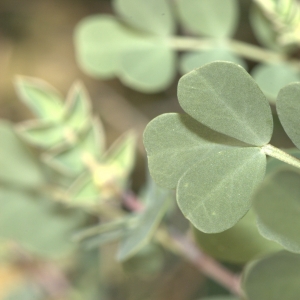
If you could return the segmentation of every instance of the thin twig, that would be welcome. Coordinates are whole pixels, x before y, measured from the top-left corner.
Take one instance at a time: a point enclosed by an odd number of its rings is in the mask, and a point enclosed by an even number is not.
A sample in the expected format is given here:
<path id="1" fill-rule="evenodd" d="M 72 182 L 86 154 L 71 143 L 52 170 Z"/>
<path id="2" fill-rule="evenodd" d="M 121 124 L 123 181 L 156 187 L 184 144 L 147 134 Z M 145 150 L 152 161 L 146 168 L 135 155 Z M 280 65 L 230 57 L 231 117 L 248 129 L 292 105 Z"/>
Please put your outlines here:
<path id="1" fill-rule="evenodd" d="M 242 298 L 242 292 L 240 286 L 240 276 L 233 273 L 224 267 L 219 263 L 211 257 L 202 252 L 195 244 L 192 240 L 188 238 L 177 232 L 168 233 L 165 231 L 158 231 L 159 235 L 158 240 L 166 247 L 172 251 L 182 255 L 184 257 L 189 261 L 199 270 L 208 277 L 214 280 L 227 289 L 232 293 Z M 143 205 L 132 192 L 128 193 L 123 193 L 123 203 L 126 207 L 132 211 L 140 211 L 143 209 Z"/>

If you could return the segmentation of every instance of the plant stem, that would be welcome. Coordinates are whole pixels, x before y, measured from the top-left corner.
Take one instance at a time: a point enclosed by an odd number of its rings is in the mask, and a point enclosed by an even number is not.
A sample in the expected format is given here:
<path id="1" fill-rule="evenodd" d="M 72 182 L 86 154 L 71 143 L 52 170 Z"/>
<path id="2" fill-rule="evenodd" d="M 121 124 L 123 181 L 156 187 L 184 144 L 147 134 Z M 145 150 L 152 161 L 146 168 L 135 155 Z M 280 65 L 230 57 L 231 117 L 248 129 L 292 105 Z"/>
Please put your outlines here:
<path id="1" fill-rule="evenodd" d="M 234 274 L 220 264 L 215 260 L 209 256 L 201 252 L 194 242 L 181 234 L 174 232 L 171 235 L 165 228 L 160 228 L 156 233 L 155 238 L 166 248 L 172 252 L 183 256 L 189 261 L 199 270 L 208 277 L 214 280 L 237 296 L 241 297 L 243 296 L 242 292 L 240 288 L 240 279 L 238 275 Z M 137 198 L 133 193 L 123 193 L 123 202 L 125 206 L 129 209 L 133 211 L 141 211 L 143 205 Z"/>
<path id="2" fill-rule="evenodd" d="M 265 154 L 275 158 L 293 166 L 297 168 L 300 168 L 300 160 L 279 149 L 269 144 L 268 144 L 261 147 L 262 150 Z"/>
<path id="3" fill-rule="evenodd" d="M 229 40 L 223 41 L 222 45 L 225 44 L 230 50 L 243 57 L 254 61 L 263 62 L 285 61 L 287 58 L 285 55 L 250 44 L 240 41 L 231 39 L 233 40 Z M 208 50 L 217 47 L 220 42 L 210 38 L 199 38 L 189 37 L 175 36 L 177 37 L 172 37 L 170 41 L 171 47 L 177 50 L 187 51 Z M 288 61 L 299 68 L 300 68 L 300 61 L 296 60 L 290 60 Z"/>

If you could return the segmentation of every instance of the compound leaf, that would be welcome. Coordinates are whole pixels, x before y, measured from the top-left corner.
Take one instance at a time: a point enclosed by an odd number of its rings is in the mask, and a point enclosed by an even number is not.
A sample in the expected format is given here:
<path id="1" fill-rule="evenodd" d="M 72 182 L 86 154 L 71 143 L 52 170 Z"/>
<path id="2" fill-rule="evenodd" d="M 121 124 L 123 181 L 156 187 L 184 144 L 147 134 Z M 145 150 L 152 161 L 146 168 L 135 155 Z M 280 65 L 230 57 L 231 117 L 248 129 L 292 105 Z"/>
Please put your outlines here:
<path id="1" fill-rule="evenodd" d="M 291 66 L 287 64 L 281 63 L 275 64 L 261 64 L 255 67 L 252 72 L 252 75 L 261 89 L 267 97 L 271 100 L 275 101 L 276 98 L 280 89 L 286 85 L 292 82 L 300 81 L 300 77 L 297 71 Z"/>
<path id="2" fill-rule="evenodd" d="M 44 81 L 39 79 L 19 76 L 16 81 L 16 89 L 18 94 L 20 98 L 34 113 L 40 119 L 46 120 L 50 121 L 50 120 L 54 121 L 58 120 L 62 117 L 63 111 L 63 100 L 61 95 L 50 85 Z"/>
<path id="3" fill-rule="evenodd" d="M 290 138 L 297 147 L 300 148 L 300 121 L 299 117 L 300 113 L 300 103 L 299 99 L 300 91 L 300 83 L 292 83 L 281 89 L 278 96 L 276 103 L 276 107 L 279 119 L 285 131 Z"/>
<path id="4" fill-rule="evenodd" d="M 232 35 L 236 27 L 238 19 L 238 4 L 236 0 L 201 0 L 203 1 L 195 0 L 179 0 L 178 3 L 179 16 L 184 26 L 191 31 L 196 34 L 205 35 L 220 38 L 228 37 Z"/>
<path id="5" fill-rule="evenodd" d="M 300 287 L 299 283 L 300 279 L 300 256 L 286 251 L 281 251 L 273 255 L 249 264 L 246 268 L 243 275 L 243 288 L 246 294 L 248 300 L 254 300 L 261 299 L 268 300 L 293 300 L 298 299 L 300 292 Z"/>
<path id="6" fill-rule="evenodd" d="M 186 171 L 179 181 L 177 189 L 177 201 L 180 208 L 187 219 L 199 230 L 208 233 L 214 233 L 221 232 L 235 225 L 247 212 L 251 205 L 251 197 L 255 189 L 262 181 L 265 173 L 266 163 L 266 158 L 259 148 L 245 148 L 231 149 L 212 153 L 204 160 L 194 163 L 193 167 Z"/>
<path id="7" fill-rule="evenodd" d="M 300 174 L 292 169 L 287 169 L 283 167 L 273 174 L 268 177 L 261 186 L 255 195 L 254 200 L 254 207 L 258 218 L 257 223 L 260 233 L 266 238 L 275 241 L 291 252 L 295 252 L 300 253 L 300 237 L 298 228 L 300 227 L 299 211 L 300 209 L 300 188 L 299 184 L 300 180 Z"/>
<path id="8" fill-rule="evenodd" d="M 273 126 L 273 121 L 270 107 L 265 97 L 255 82 L 247 72 L 241 67 L 235 64 L 228 62 L 215 62 L 206 65 L 185 75 L 179 80 L 178 89 L 178 96 L 179 102 L 183 109 L 194 118 L 205 125 L 217 131 L 252 145 L 261 146 L 269 142 L 272 134 Z"/>
<path id="9" fill-rule="evenodd" d="M 172 13 L 171 8 L 171 3 L 167 0 L 116 0 L 113 2 L 115 11 L 121 16 L 123 17 L 126 22 L 134 27 L 138 28 L 143 31 L 159 35 L 169 35 L 173 33 L 175 29 L 175 24 Z"/>
<path id="10" fill-rule="evenodd" d="M 186 171 L 196 163 L 201 162 L 211 155 L 211 153 L 222 150 L 244 145 L 244 144 L 212 130 L 198 122 L 189 116 L 175 113 L 168 113 L 157 117 L 148 124 L 144 133 L 144 142 L 148 157 L 150 173 L 153 178 L 159 185 L 169 188 L 175 188 L 178 181 Z"/>

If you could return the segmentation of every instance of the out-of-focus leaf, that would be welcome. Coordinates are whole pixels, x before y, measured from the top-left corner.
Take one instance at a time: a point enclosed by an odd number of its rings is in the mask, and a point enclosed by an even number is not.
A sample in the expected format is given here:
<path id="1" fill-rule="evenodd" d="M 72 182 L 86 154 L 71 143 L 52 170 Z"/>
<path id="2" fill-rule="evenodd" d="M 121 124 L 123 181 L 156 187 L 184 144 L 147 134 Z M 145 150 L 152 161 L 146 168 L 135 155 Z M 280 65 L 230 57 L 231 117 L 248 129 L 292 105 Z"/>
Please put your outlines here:
<path id="1" fill-rule="evenodd" d="M 9 240 L 18 242 L 27 250 L 43 257 L 54 258 L 58 258 L 71 252 L 77 246 L 71 240 L 72 233 L 84 221 L 84 215 L 80 212 L 71 210 L 67 210 L 52 201 L 16 191 L 0 189 L 0 238 L 7 241 Z"/>
<path id="2" fill-rule="evenodd" d="M 235 63 L 240 65 L 247 70 L 247 65 L 245 61 L 241 58 L 225 48 L 215 48 L 208 50 L 204 51 L 192 52 L 186 52 L 181 56 L 179 68 L 181 73 L 185 74 L 208 63 L 211 63 L 215 61 L 227 61 Z"/>
<path id="3" fill-rule="evenodd" d="M 261 234 L 268 239 L 275 241 L 291 252 L 300 253 L 300 237 L 298 228 L 300 227 L 299 211 L 300 209 L 300 173 L 291 169 L 287 169 L 283 167 L 267 178 L 258 190 L 254 197 L 254 207 L 258 217 L 257 222 L 258 228 Z"/>
<path id="4" fill-rule="evenodd" d="M 54 88 L 44 81 L 39 79 L 27 77 L 19 76 L 16 81 L 16 89 L 20 98 L 36 115 L 40 119 L 46 120 L 50 121 L 50 120 L 54 121 L 58 120 L 62 117 L 63 111 L 63 100 L 61 95 Z"/>
<path id="5" fill-rule="evenodd" d="M 89 160 L 95 160 L 99 159 L 102 153 L 103 147 L 102 135 L 103 130 L 98 122 L 94 121 L 93 126 L 89 128 L 82 134 L 78 138 L 74 145 L 68 146 L 58 150 L 52 154 L 48 154 L 44 155 L 44 159 L 47 163 L 50 166 L 61 172 L 68 174 L 72 176 L 77 176 L 86 170 L 89 166 Z"/>
<path id="6" fill-rule="evenodd" d="M 210 255 L 218 259 L 226 262 L 242 264 L 247 262 L 259 255 L 277 251 L 283 248 L 276 243 L 268 240 L 262 237 L 257 228 L 256 223 L 256 218 L 254 213 L 251 209 L 235 226 L 223 232 L 214 234 L 206 234 L 195 229 L 194 232 L 196 239 L 202 250 L 206 252 Z"/>
<path id="7" fill-rule="evenodd" d="M 10 123 L 1 120 L 0 125 L 0 182 L 18 185 L 29 188 L 37 187 L 46 183 L 46 179 L 38 162 L 16 135 Z"/>
<path id="8" fill-rule="evenodd" d="M 197 34 L 201 34 L 218 38 L 222 38 L 231 36 L 235 30 L 237 25 L 238 17 L 238 2 L 235 0 L 201 0 L 203 1 L 195 0 L 180 0 L 176 3 L 178 4 L 179 16 L 182 23 L 186 28 Z"/>
<path id="9" fill-rule="evenodd" d="M 300 111 L 300 103 L 299 99 L 300 91 L 300 83 L 292 83 L 281 89 L 277 98 L 276 107 L 279 119 L 285 131 L 290 138 L 299 150 L 300 148 L 300 121 L 299 117 Z"/>
<path id="10" fill-rule="evenodd" d="M 148 244 L 141 249 L 136 255 L 127 260 L 123 262 L 123 266 L 124 270 L 128 272 L 133 273 L 139 276 L 145 277 L 154 275 L 161 271 L 164 263 L 164 254 L 162 250 L 158 245 L 154 244 Z"/>
<path id="11" fill-rule="evenodd" d="M 179 181 L 177 189 L 177 201 L 180 208 L 187 219 L 199 230 L 208 233 L 214 233 L 221 232 L 235 225 L 247 212 L 251 205 L 251 196 L 263 179 L 265 174 L 266 158 L 259 148 L 253 147 L 246 147 L 223 151 L 211 154 L 206 160 L 195 163 L 193 167 L 186 171 Z"/>
<path id="12" fill-rule="evenodd" d="M 125 85 L 146 93 L 157 92 L 165 90 L 172 82 L 176 73 L 176 57 L 175 53 L 164 40 L 157 39 L 156 43 L 151 44 L 147 47 L 144 47 L 140 49 L 133 49 L 122 54 L 121 54 L 119 74 L 120 79 Z"/>
<path id="13" fill-rule="evenodd" d="M 212 297 L 197 299 L 200 300 L 238 300 L 240 299 L 232 296 L 215 296 L 217 297 Z"/>
<path id="14" fill-rule="evenodd" d="M 273 131 L 273 121 L 270 107 L 264 95 L 249 74 L 241 67 L 235 64 L 228 62 L 215 62 L 206 65 L 187 74 L 181 77 L 178 84 L 178 97 L 180 105 L 187 113 L 200 122 L 214 130 L 240 140 L 246 143 L 257 146 L 261 146 L 269 142 Z"/>
<path id="15" fill-rule="evenodd" d="M 171 9 L 171 3 L 167 0 L 114 0 L 113 2 L 115 11 L 121 16 L 123 17 L 126 22 L 134 27 L 138 28 L 143 31 L 159 35 L 169 35 L 173 33 L 175 29 L 175 23 Z"/>
<path id="16" fill-rule="evenodd" d="M 300 287 L 299 283 L 300 277 L 300 255 L 290 253 L 286 251 L 280 251 L 280 252 L 249 264 L 244 271 L 242 280 L 242 284 L 248 300 L 255 300 L 259 299 L 268 300 L 295 300 L 299 298 L 300 292 Z"/>
<path id="17" fill-rule="evenodd" d="M 45 299 L 45 295 L 41 288 L 35 285 L 28 283 L 17 287 L 1 300 L 43 300 Z"/>
<path id="18" fill-rule="evenodd" d="M 165 213 L 169 205 L 170 201 L 170 191 L 159 187 L 152 181 L 148 185 L 148 190 L 145 196 L 147 205 L 142 213 L 139 217 L 139 221 L 136 227 L 129 231 L 128 234 L 121 242 L 118 253 L 118 261 L 124 261 L 128 259 L 134 255 L 144 246 L 148 243 L 154 233 Z"/>
<path id="19" fill-rule="evenodd" d="M 258 84 L 261 89 L 264 93 L 270 100 L 275 101 L 276 98 L 280 89 L 286 85 L 293 82 L 300 81 L 300 77 L 298 72 L 290 65 L 283 63 L 278 63 L 276 64 L 261 64 L 255 67 L 252 71 L 252 75 Z"/>

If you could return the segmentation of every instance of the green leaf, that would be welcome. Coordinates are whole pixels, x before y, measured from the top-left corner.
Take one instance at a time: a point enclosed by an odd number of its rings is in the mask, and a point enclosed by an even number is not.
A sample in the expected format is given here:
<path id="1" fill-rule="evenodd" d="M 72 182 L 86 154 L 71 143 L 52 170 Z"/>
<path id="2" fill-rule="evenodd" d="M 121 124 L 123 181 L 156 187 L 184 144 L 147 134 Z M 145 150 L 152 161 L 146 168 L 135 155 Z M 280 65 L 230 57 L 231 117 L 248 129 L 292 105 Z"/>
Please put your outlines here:
<path id="1" fill-rule="evenodd" d="M 69 145 L 57 150 L 57 151 L 50 154 L 45 154 L 43 157 L 44 161 L 50 166 L 59 171 L 63 173 L 68 174 L 71 176 L 78 176 L 88 168 L 88 161 L 92 160 L 99 159 L 101 155 L 102 145 L 101 137 L 104 136 L 100 133 L 103 131 L 99 122 L 94 121 L 93 126 L 85 131 L 78 139 L 75 143 L 75 145 Z"/>
<path id="2" fill-rule="evenodd" d="M 300 122 L 299 118 L 300 110 L 300 103 L 299 99 L 300 91 L 300 83 L 292 83 L 281 89 L 278 96 L 276 103 L 276 107 L 279 119 L 285 131 L 290 138 L 297 147 L 300 148 Z"/>
<path id="3" fill-rule="evenodd" d="M 206 51 L 188 52 L 182 54 L 179 67 L 182 74 L 185 74 L 208 63 L 211 63 L 215 61 L 227 61 L 235 63 L 240 65 L 247 70 L 247 65 L 245 61 L 241 58 L 226 48 L 222 48 L 218 47 L 219 48 L 214 48 Z"/>
<path id="4" fill-rule="evenodd" d="M 77 26 L 75 30 L 75 44 L 78 62 L 84 71 L 93 76 L 104 78 L 110 78 L 116 75 L 120 64 L 120 54 L 129 50 L 149 46 L 149 39 L 151 45 L 152 38 L 142 33 L 126 27 L 115 18 L 111 16 L 102 14 L 104 15 L 96 15 L 83 19 Z"/>
<path id="5" fill-rule="evenodd" d="M 160 272 L 161 272 L 162 268 L 164 264 L 164 254 L 160 246 L 152 243 L 145 246 L 134 256 L 123 262 L 123 267 L 126 272 L 134 273 L 140 277 L 144 278 L 148 276 L 152 276 Z"/>
<path id="6" fill-rule="evenodd" d="M 202 298 L 198 300 L 239 300 L 238 298 L 231 296 L 214 296 L 216 297 L 212 297 Z"/>
<path id="7" fill-rule="evenodd" d="M 235 64 L 227 62 L 216 62 L 206 65 L 185 75 L 179 80 L 178 89 L 178 96 L 179 102 L 183 109 L 195 119 L 212 129 L 252 145 L 261 146 L 269 142 L 272 134 L 273 126 L 272 116 L 270 107 L 265 97 L 255 82 L 247 72 L 241 67 Z"/>
<path id="8" fill-rule="evenodd" d="M 121 53 L 120 67 L 118 75 L 119 75 L 121 81 L 126 85 L 132 88 L 145 93 L 158 92 L 165 90 L 172 82 L 176 73 L 176 57 L 175 53 L 164 40 L 157 39 L 156 43 L 151 44 L 147 47 L 144 47 L 140 49 L 133 49 L 122 54 Z"/>
<path id="9" fill-rule="evenodd" d="M 177 189 L 177 199 L 179 207 L 187 219 L 199 230 L 208 233 L 215 233 L 223 231 L 235 225 L 247 212 L 251 205 L 251 195 L 264 178 L 266 163 L 266 158 L 259 148 L 249 148 L 245 147 L 211 153 L 209 157 L 202 161 L 194 163 L 193 167 L 186 171 L 179 181 Z"/>
<path id="10" fill-rule="evenodd" d="M 223 232 L 214 234 L 206 234 L 195 229 L 194 232 L 196 240 L 203 251 L 220 260 L 231 263 L 243 264 L 253 259 L 259 255 L 277 251 L 283 248 L 276 243 L 268 240 L 262 237 L 257 228 L 256 223 L 256 218 L 254 213 L 251 209 L 238 223 L 231 228 Z"/>
<path id="11" fill-rule="evenodd" d="M 16 81 L 16 89 L 18 94 L 20 98 L 36 115 L 39 119 L 57 121 L 62 117 L 63 111 L 63 99 L 61 95 L 54 88 L 44 81 L 39 79 L 27 77 L 19 76 Z"/>
<path id="12" fill-rule="evenodd" d="M 300 81 L 300 77 L 298 73 L 292 66 L 285 63 L 278 63 L 276 64 L 261 64 L 255 67 L 252 71 L 252 75 L 255 80 L 261 89 L 268 98 L 274 101 L 276 98 L 280 89 L 291 82 Z"/>
<path id="13" fill-rule="evenodd" d="M 257 222 L 258 228 L 261 234 L 268 239 L 275 241 L 291 252 L 295 252 L 300 253 L 300 237 L 298 228 L 300 227 L 299 211 L 300 209 L 300 188 L 299 184 L 300 178 L 300 174 L 292 169 L 287 169 L 283 167 L 273 174 L 268 177 L 257 192 L 254 198 L 254 207 L 258 218 Z"/>
<path id="14" fill-rule="evenodd" d="M 128 235 L 122 240 L 119 249 L 117 257 L 119 261 L 123 261 L 128 259 L 133 256 L 141 249 L 147 244 L 148 244 L 165 213 L 170 203 L 170 191 L 161 188 L 155 185 L 156 184 L 152 180 L 148 189 L 145 197 L 146 197 L 147 206 L 143 212 L 139 217 L 139 221 L 136 227 L 129 231 Z"/>
<path id="15" fill-rule="evenodd" d="M 195 164 L 204 160 L 209 157 L 211 153 L 237 147 L 241 147 L 246 145 L 242 143 L 212 130 L 198 122 L 186 114 L 168 113 L 159 116 L 151 121 L 147 126 L 144 133 L 144 143 L 147 153 L 150 173 L 154 180 L 160 185 L 167 188 L 175 188 L 179 179 L 183 176 L 183 174 Z"/>
<path id="16" fill-rule="evenodd" d="M 38 187 L 45 184 L 46 180 L 46 177 L 41 168 L 38 161 L 30 152 L 17 136 L 14 131 L 10 123 L 4 121 L 0 121 L 0 181 L 3 183 L 18 185 L 29 188 Z"/>
<path id="17" fill-rule="evenodd" d="M 243 288 L 246 294 L 248 300 L 255 300 L 259 299 L 268 300 L 295 300 L 299 298 L 300 290 L 299 279 L 300 281 L 300 256 L 286 251 L 282 251 L 273 255 L 252 263 L 245 269 L 243 276 Z"/>
<path id="18" fill-rule="evenodd" d="M 186 28 L 196 34 L 205 35 L 220 38 L 228 37 L 232 35 L 236 28 L 238 19 L 238 4 L 236 0 L 208 0 L 204 1 L 194 0 L 179 0 L 177 3 L 179 16 L 182 23 Z"/>
<path id="19" fill-rule="evenodd" d="M 175 32 L 175 23 L 171 9 L 171 3 L 167 0 L 114 0 L 113 2 L 115 11 L 121 16 L 122 16 L 127 23 L 143 31 L 163 36 L 170 35 Z"/>
<path id="20" fill-rule="evenodd" d="M 76 245 L 71 242 L 72 231 L 81 225 L 83 221 L 83 215 L 81 212 L 63 209 L 61 205 L 54 203 L 48 199 L 40 198 L 36 196 L 9 190 L 1 190 L 0 191 L 0 239 L 5 240 L 16 241 L 28 250 L 40 256 L 52 258 L 58 258 L 64 256 L 74 249 Z"/>

